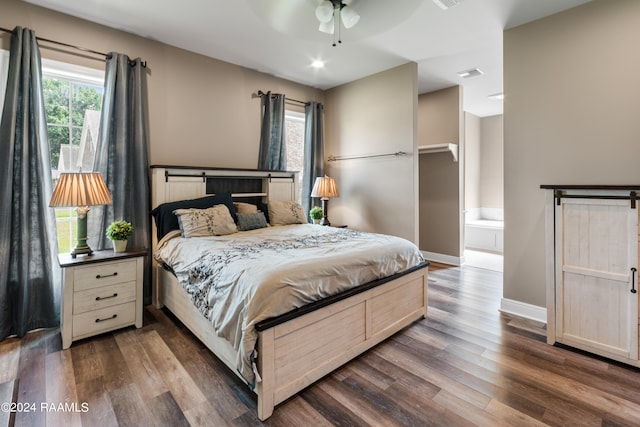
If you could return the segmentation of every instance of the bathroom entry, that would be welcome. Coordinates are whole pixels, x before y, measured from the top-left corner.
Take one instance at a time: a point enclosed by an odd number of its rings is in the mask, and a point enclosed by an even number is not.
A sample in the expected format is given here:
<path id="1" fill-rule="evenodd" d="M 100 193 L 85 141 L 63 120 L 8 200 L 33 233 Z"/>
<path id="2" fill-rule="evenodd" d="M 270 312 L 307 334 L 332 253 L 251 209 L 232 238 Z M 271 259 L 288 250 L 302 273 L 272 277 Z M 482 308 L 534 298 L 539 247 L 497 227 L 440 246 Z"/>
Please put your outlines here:
<path id="1" fill-rule="evenodd" d="M 465 112 L 465 119 L 464 210 L 464 257 L 466 265 L 502 271 L 503 234 L 504 228 L 503 199 L 503 115 L 480 117 Z"/>

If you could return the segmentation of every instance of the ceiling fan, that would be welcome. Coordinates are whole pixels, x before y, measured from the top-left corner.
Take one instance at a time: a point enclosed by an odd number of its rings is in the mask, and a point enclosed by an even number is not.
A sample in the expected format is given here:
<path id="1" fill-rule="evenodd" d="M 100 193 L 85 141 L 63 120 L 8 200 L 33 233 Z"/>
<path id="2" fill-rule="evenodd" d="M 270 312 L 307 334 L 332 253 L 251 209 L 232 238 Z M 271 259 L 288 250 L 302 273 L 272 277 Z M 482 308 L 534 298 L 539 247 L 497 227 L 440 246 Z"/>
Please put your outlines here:
<path id="1" fill-rule="evenodd" d="M 325 0 L 317 6 L 315 13 L 320 23 L 319 30 L 329 34 L 333 34 L 336 20 L 341 20 L 345 28 L 349 29 L 356 25 L 360 19 L 360 15 L 349 5 L 352 1 L 330 0 Z"/>
<path id="2" fill-rule="evenodd" d="M 315 42 L 323 42 L 326 38 L 326 34 L 333 34 L 337 41 L 341 29 L 349 29 L 349 42 L 356 42 L 385 32 L 403 22 L 423 4 L 425 0 L 368 0 L 364 1 L 350 0 L 244 0 L 252 11 L 262 20 L 272 28 L 283 34 Z M 325 20 L 323 27 L 327 31 L 319 31 L 319 24 L 323 24 Z"/>
<path id="3" fill-rule="evenodd" d="M 334 35 L 334 41 L 333 46 L 336 46 L 336 26 L 338 34 L 338 43 L 341 43 L 340 30 L 340 21 L 347 30 L 353 27 L 360 21 L 360 16 L 353 7 L 350 6 L 352 0 L 323 0 L 315 9 L 316 18 L 320 21 L 319 31 Z"/>

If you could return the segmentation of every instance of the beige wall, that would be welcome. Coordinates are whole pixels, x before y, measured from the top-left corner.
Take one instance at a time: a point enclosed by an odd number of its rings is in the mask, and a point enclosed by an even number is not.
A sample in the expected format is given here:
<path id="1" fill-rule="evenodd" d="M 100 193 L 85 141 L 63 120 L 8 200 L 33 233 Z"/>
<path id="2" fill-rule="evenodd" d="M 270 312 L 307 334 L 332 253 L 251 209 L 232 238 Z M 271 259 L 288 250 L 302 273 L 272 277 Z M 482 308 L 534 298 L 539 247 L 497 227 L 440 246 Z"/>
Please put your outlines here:
<path id="1" fill-rule="evenodd" d="M 292 99 L 323 101 L 322 91 L 217 60 L 192 53 L 150 40 L 88 22 L 15 0 L 0 0 L 0 27 L 11 29 L 19 25 L 34 30 L 38 36 L 103 52 L 115 51 L 147 60 L 150 140 L 150 164 L 256 168 L 258 155 L 260 120 L 260 99 L 250 96 L 259 90 L 283 93 Z M 75 51 L 61 53 L 42 42 L 41 53 L 43 57 L 104 70 L 104 61 L 84 58 Z M 0 48 L 9 49 L 10 34 L 0 33 Z"/>
<path id="2" fill-rule="evenodd" d="M 504 169 L 503 146 L 503 115 L 497 115 L 495 116 L 483 117 L 480 121 L 480 165 L 479 188 L 480 197 L 479 206 L 486 208 L 503 208 L 504 204 Z"/>
<path id="3" fill-rule="evenodd" d="M 465 143 L 464 156 L 465 160 L 464 179 L 464 194 L 465 200 L 464 209 L 477 208 L 481 207 L 481 138 L 481 118 L 465 111 Z"/>
<path id="4" fill-rule="evenodd" d="M 580 7 L 506 31 L 504 35 L 504 80 L 505 100 L 504 123 L 505 203 L 504 298 L 540 306 L 545 306 L 544 196 L 540 184 L 639 184 L 640 132 L 640 80 L 637 76 L 640 62 L 636 41 L 640 39 L 640 0 L 595 0 Z"/>
<path id="5" fill-rule="evenodd" d="M 441 153 L 421 154 L 419 162 L 419 228 L 420 232 L 419 247 L 424 251 L 457 258 L 462 256 L 463 247 L 462 236 L 462 208 L 463 204 L 461 184 L 464 168 L 464 156 L 459 156 L 460 162 L 454 162 L 450 153 L 441 151 Z M 418 102 L 418 125 L 419 146 L 452 143 L 459 144 L 459 152 L 464 153 L 464 121 L 462 109 L 462 87 L 454 87 L 420 95 Z"/>
<path id="6" fill-rule="evenodd" d="M 328 173 L 336 179 L 341 197 L 329 200 L 329 217 L 332 224 L 346 224 L 353 228 L 396 235 L 417 242 L 417 236 L 417 136 L 417 64 L 410 63 L 328 90 L 325 95 L 325 155 L 344 156 L 376 155 L 404 151 L 411 155 L 398 157 L 393 156 L 328 162 Z"/>
<path id="7" fill-rule="evenodd" d="M 15 0 L 1 0 L 0 26 L 11 29 L 18 25 L 35 30 L 38 36 L 103 52 L 116 51 L 147 60 L 151 164 L 256 168 L 258 155 L 260 120 L 260 99 L 250 96 L 259 90 L 285 93 L 289 98 L 325 102 L 325 133 L 327 155 L 372 154 L 405 151 L 412 154 L 405 157 L 343 162 L 332 169 L 337 178 L 341 196 L 330 201 L 330 213 L 334 223 L 345 223 L 356 228 L 398 235 L 417 242 L 417 161 L 416 150 L 417 64 L 411 63 L 328 91 L 330 98 L 325 101 L 325 92 L 119 31 Z M 60 52 L 41 43 L 42 57 L 104 70 L 104 61 L 85 57 L 74 50 Z M 10 34 L 0 33 L 0 48 L 9 49 Z"/>

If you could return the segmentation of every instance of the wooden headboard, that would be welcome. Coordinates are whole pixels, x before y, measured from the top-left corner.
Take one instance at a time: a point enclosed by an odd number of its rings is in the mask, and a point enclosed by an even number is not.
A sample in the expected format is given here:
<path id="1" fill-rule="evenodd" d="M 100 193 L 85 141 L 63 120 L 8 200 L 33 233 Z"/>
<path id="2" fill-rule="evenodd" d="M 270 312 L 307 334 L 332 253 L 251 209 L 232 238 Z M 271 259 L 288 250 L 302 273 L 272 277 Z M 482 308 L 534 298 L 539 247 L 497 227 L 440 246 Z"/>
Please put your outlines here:
<path id="1" fill-rule="evenodd" d="M 230 191 L 234 198 L 245 198 L 249 197 L 262 198 L 263 203 L 269 200 L 296 200 L 297 178 L 297 172 L 281 171 L 269 171 L 215 168 L 197 168 L 178 166 L 155 166 L 151 166 L 152 176 L 151 188 L 152 196 L 152 209 L 162 203 L 201 197 L 212 194 Z"/>
<path id="2" fill-rule="evenodd" d="M 152 165 L 151 170 L 151 192 L 152 196 L 151 203 L 152 209 L 163 203 L 197 198 L 218 193 L 231 192 L 234 200 L 245 201 L 260 201 L 266 203 L 270 200 L 297 200 L 298 172 L 280 171 L 268 171 L 218 168 L 174 166 Z M 157 247 L 155 224 L 152 220 L 153 251 Z"/>

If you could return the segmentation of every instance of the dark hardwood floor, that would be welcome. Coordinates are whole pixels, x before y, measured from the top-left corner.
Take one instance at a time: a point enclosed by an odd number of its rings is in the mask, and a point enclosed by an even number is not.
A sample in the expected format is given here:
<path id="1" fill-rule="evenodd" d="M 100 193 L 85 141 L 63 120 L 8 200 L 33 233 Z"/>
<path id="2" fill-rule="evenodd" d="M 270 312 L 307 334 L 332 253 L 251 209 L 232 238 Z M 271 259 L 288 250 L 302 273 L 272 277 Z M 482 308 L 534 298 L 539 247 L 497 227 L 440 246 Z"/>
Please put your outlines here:
<path id="1" fill-rule="evenodd" d="M 500 314 L 501 273 L 470 267 L 456 268 L 430 267 L 428 318 L 417 322 L 277 407 L 272 417 L 263 425 L 276 426 L 468 426 L 516 426 L 539 425 L 568 426 L 640 426 L 640 370 L 575 351 L 546 345 L 544 324 Z M 15 397 L 24 410 L 12 414 L 16 426 L 188 426 L 261 426 L 255 414 L 255 399 L 248 389 L 169 313 L 146 306 L 143 329 L 129 328 L 74 343 L 69 350 L 62 351 L 59 330 L 40 331 L 0 343 L 0 404 Z M 0 423 L 8 421 L 7 413 L 0 412 Z"/>

